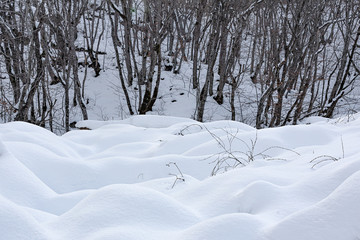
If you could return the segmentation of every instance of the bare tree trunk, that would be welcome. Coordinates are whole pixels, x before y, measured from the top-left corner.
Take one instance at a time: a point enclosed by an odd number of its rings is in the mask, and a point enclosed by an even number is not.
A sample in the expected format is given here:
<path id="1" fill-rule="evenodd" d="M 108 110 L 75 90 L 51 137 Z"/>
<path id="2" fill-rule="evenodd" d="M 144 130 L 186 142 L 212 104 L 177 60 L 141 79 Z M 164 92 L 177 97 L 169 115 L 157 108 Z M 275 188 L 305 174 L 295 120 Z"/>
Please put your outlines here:
<path id="1" fill-rule="evenodd" d="M 228 44 L 228 29 L 227 31 L 228 25 L 228 21 L 224 15 L 225 15 L 224 10 L 222 10 L 222 15 L 220 18 L 221 27 L 220 34 L 221 34 L 220 39 L 220 43 L 219 64 L 219 76 L 220 74 L 219 84 L 217 88 L 217 94 L 214 98 L 219 105 L 223 104 L 223 91 L 225 84 L 227 80 L 227 71 L 228 63 L 226 60 Z"/>
<path id="2" fill-rule="evenodd" d="M 117 14 L 116 12 L 114 18 L 110 17 L 109 17 L 111 25 L 111 32 L 112 38 L 114 45 L 115 54 L 117 66 L 119 74 L 120 81 L 121 83 L 122 89 L 124 93 L 127 105 L 130 115 L 134 114 L 131 103 L 129 95 L 127 90 L 123 73 L 122 65 L 120 59 L 120 54 L 118 50 L 118 39 L 117 35 L 118 27 L 118 23 L 119 19 Z M 108 6 L 108 10 L 110 14 L 111 13 L 109 4 Z"/>
<path id="3" fill-rule="evenodd" d="M 197 7 L 196 16 L 196 20 L 195 27 L 193 33 L 193 45 L 194 43 L 193 52 L 193 62 L 192 81 L 192 85 L 193 89 L 194 89 L 198 88 L 199 84 L 198 75 L 198 64 L 199 58 L 198 60 L 199 54 L 200 42 L 201 28 L 202 24 L 201 24 L 203 17 L 203 12 L 204 14 L 203 8 L 206 4 L 207 0 L 201 0 L 198 5 Z"/>
<path id="4" fill-rule="evenodd" d="M 125 60 L 127 72 L 127 82 L 129 86 L 133 86 L 133 71 L 131 61 L 131 23 L 132 19 L 131 8 L 133 1 L 131 0 L 129 1 L 121 0 L 124 14 L 126 16 L 123 18 L 124 32 L 124 50 Z"/>

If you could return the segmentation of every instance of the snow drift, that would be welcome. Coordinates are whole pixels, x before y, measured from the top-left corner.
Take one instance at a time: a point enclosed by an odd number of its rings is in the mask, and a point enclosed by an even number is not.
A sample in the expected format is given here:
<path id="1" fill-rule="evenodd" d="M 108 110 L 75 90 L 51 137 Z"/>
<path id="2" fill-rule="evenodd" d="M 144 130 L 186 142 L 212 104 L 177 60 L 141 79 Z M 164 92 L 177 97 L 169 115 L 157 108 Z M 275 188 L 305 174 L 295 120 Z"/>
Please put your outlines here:
<path id="1" fill-rule="evenodd" d="M 189 119 L 153 116 L 137 116 L 126 120 L 105 122 L 87 121 L 78 123 L 78 127 L 86 127 L 93 130 L 72 131 L 60 137 L 36 126 L 20 122 L 7 123 L 0 126 L 0 230 L 2 239 L 120 239 L 133 240 L 146 239 L 216 240 L 220 239 L 289 240 L 319 239 L 336 240 L 360 240 L 360 153 L 358 145 L 360 141 L 360 115 L 349 122 L 333 121 L 311 118 L 304 125 L 258 130 L 238 122 L 222 121 L 202 124 Z M 234 160 L 227 158 L 226 151 L 232 152 L 246 166 L 233 169 Z M 225 161 L 212 177 L 213 168 L 219 160 Z"/>

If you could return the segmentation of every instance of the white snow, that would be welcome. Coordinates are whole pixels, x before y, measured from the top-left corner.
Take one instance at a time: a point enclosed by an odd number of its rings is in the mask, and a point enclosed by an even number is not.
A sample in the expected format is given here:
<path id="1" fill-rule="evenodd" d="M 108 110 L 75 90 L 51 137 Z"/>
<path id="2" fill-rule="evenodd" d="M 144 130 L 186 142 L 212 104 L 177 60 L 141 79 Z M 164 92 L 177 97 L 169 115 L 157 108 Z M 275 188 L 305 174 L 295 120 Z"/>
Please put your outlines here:
<path id="1" fill-rule="evenodd" d="M 15 239 L 48 239 L 53 240 L 72 239 L 177 240 L 290 240 L 360 240 L 360 114 L 349 119 L 341 118 L 334 120 L 315 118 L 306 119 L 302 125 L 259 130 L 238 122 L 220 121 L 201 123 L 185 118 L 153 116 L 138 116 L 116 121 L 83 121 L 76 125 L 92 130 L 74 130 L 62 136 L 58 136 L 44 129 L 27 123 L 17 122 L 0 124 L 0 239 L 10 240 Z M 218 159 L 226 160 L 217 171 L 215 177 L 211 175 Z M 246 166 L 230 167 L 237 163 L 230 159 L 230 152 Z"/>

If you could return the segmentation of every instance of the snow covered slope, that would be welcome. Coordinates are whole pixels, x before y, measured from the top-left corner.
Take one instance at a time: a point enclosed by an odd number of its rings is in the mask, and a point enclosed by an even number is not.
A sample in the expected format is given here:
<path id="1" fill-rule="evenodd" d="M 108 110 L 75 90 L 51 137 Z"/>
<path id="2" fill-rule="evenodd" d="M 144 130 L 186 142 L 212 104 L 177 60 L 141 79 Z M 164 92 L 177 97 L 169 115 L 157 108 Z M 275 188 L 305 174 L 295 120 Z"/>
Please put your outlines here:
<path id="1" fill-rule="evenodd" d="M 20 122 L 14 122 L 0 125 L 0 238 L 8 240 L 15 239 L 71 239 L 178 240 L 230 240 L 234 239 L 259 240 L 353 240 L 360 239 L 360 116 L 356 115 L 351 121 L 329 121 L 322 119 L 308 119 L 308 124 L 278 128 L 258 130 L 239 122 L 221 121 L 202 124 L 185 118 L 150 116 L 138 116 L 119 121 L 87 121 L 78 123 L 78 127 L 86 127 L 93 130 L 72 131 L 60 137 L 36 126 Z"/>

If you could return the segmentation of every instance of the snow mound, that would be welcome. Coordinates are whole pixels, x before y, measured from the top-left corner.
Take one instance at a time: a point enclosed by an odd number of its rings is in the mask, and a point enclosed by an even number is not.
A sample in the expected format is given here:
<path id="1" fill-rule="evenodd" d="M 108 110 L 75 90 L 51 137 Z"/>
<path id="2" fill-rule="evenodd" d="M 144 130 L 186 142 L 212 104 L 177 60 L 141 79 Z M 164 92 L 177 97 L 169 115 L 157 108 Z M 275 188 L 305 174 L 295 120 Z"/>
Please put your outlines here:
<path id="1" fill-rule="evenodd" d="M 0 230 L 2 239 L 122 239 L 127 240 L 152 239 L 205 240 L 232 239 L 267 240 L 307 239 L 348 240 L 360 239 L 360 152 L 358 146 L 360 138 L 360 117 L 355 116 L 350 122 L 326 121 L 322 119 L 308 119 L 304 125 L 258 130 L 241 123 L 229 121 L 202 123 L 183 118 L 152 116 L 138 116 L 120 121 L 82 121 L 76 126 L 93 130 L 74 130 L 60 137 L 46 130 L 28 123 L 16 122 L 0 125 Z M 231 169 L 240 160 L 244 166 Z M 215 168 L 218 160 L 224 161 L 219 169 Z"/>
<path id="2" fill-rule="evenodd" d="M 169 231 L 173 231 L 191 226 L 198 221 L 198 217 L 188 209 L 180 203 L 164 194 L 147 188 L 129 185 L 112 185 L 100 189 L 87 197 L 66 213 L 47 225 L 55 232 L 61 230 L 56 234 L 62 235 L 65 228 L 68 232 L 68 236 L 63 235 L 63 239 L 68 239 L 72 238 L 81 239 L 87 239 L 95 234 L 99 236 L 103 229 L 115 227 L 122 227 L 122 229 L 127 229 L 127 227 L 138 226 L 138 229 L 145 228 L 149 230 L 153 229 Z"/>

